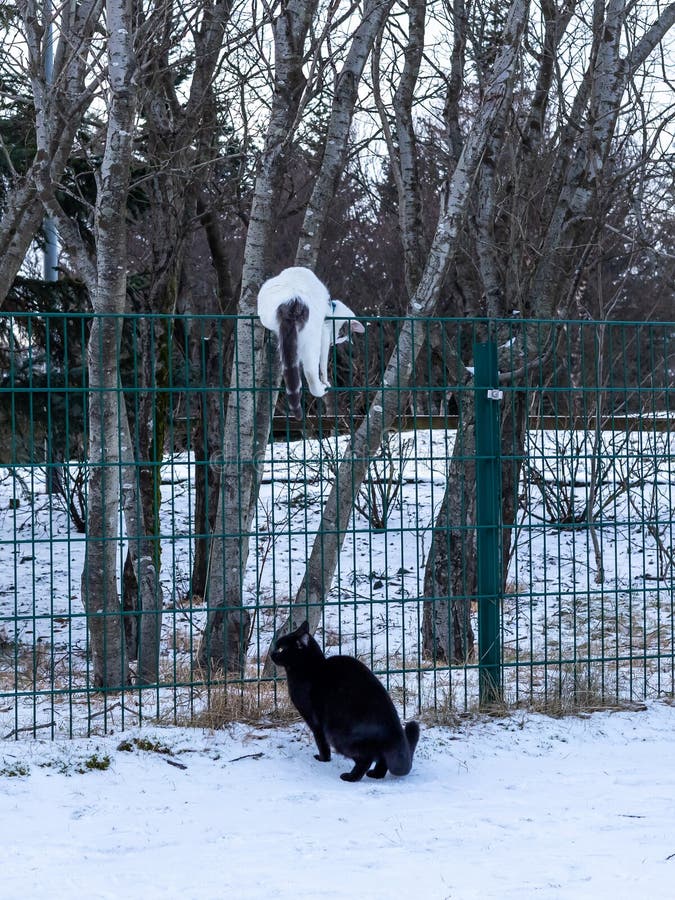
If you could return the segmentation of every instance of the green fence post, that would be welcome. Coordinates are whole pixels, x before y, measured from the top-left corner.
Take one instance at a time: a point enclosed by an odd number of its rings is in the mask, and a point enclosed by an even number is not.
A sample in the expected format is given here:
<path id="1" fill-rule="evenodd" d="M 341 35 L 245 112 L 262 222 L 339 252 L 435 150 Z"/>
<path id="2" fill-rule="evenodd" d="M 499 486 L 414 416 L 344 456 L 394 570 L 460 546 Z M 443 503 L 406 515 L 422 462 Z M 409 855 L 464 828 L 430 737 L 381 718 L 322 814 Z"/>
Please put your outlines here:
<path id="1" fill-rule="evenodd" d="M 501 490 L 500 447 L 500 402 L 503 393 L 498 389 L 497 347 L 494 341 L 474 344 L 474 354 L 476 474 L 477 580 L 478 605 L 479 697 L 481 708 L 502 700 L 500 623 L 501 603 Z"/>

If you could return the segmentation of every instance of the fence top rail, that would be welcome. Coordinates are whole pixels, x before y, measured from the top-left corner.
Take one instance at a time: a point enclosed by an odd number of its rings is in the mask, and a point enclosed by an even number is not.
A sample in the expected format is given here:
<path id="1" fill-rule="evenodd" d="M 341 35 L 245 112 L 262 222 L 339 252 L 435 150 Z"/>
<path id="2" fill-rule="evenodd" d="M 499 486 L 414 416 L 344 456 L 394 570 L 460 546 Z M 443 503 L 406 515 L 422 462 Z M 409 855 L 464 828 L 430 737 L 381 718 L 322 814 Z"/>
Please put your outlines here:
<path id="1" fill-rule="evenodd" d="M 667 432 L 675 430 L 675 419 L 671 416 L 636 415 L 632 416 L 601 416 L 599 422 L 595 416 L 579 417 L 545 415 L 528 417 L 528 430 L 554 431 L 558 430 L 589 431 L 601 430 L 622 432 L 639 431 Z M 295 438 L 327 436 L 335 435 L 336 430 L 341 434 L 351 432 L 352 428 L 357 428 L 366 417 L 356 416 L 325 417 L 307 416 L 303 422 L 296 422 L 281 416 L 275 416 L 272 425 L 272 433 L 275 438 Z M 459 415 L 410 416 L 397 417 L 392 424 L 392 430 L 401 432 L 419 430 L 456 430 L 459 426 Z"/>
<path id="2" fill-rule="evenodd" d="M 408 315 L 376 316 L 366 315 L 355 317 L 363 322 L 427 322 L 462 325 L 503 326 L 519 327 L 524 325 L 535 326 L 572 326 L 621 328 L 630 327 L 673 329 L 675 338 L 675 320 L 634 321 L 630 320 L 558 319 L 530 319 L 510 317 L 501 319 L 480 317 L 432 316 L 412 316 Z M 87 311 L 14 311 L 0 308 L 0 319 L 33 319 L 80 320 L 103 319 L 174 321 L 254 321 L 258 319 L 256 313 L 248 314 L 144 313 L 127 312 L 121 313 L 114 313 Z"/>

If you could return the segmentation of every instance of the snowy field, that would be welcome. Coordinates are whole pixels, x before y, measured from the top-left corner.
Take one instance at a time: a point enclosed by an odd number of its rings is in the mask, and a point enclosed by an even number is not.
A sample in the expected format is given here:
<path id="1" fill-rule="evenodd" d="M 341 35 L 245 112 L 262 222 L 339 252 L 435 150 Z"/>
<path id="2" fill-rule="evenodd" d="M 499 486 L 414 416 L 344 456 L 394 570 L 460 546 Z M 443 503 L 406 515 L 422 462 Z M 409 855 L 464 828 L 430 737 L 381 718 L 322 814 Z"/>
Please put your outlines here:
<path id="1" fill-rule="evenodd" d="M 0 742 L 0 820 L 3 824 L 0 897 L 102 900 L 172 898 L 187 900 L 329 898 L 451 900 L 637 900 L 671 900 L 675 878 L 675 766 L 675 708 L 657 701 L 643 710 L 558 719 L 520 712 L 501 719 L 467 719 L 458 727 L 424 727 L 412 771 L 407 778 L 346 784 L 337 776 L 350 765 L 338 757 L 326 765 L 315 761 L 309 731 L 301 725 L 273 729 L 238 725 L 215 733 L 184 729 L 146 729 L 89 740 Z"/>
<path id="2" fill-rule="evenodd" d="M 503 608 L 503 647 L 505 700 L 542 706 L 558 697 L 571 705 L 594 707 L 618 699 L 654 699 L 675 691 L 675 612 L 673 596 L 673 558 L 675 502 L 672 436 L 663 434 L 602 435 L 600 445 L 590 444 L 593 434 L 531 432 L 528 477 L 524 479 Z M 401 487 L 389 510 L 386 530 L 372 528 L 362 498 L 345 540 L 317 636 L 329 652 L 354 653 L 380 672 L 405 666 L 409 674 L 387 680 L 397 702 L 407 710 L 443 706 L 461 711 L 476 707 L 478 682 L 476 668 L 434 669 L 421 647 L 422 589 L 434 518 L 443 497 L 447 461 L 452 452 L 454 433 L 417 431 L 394 439 L 393 454 Z M 46 496 L 39 468 L 0 476 L 0 686 L 8 699 L 0 703 L 0 737 L 31 725 L 54 733 L 100 731 L 101 703 L 87 691 L 87 633 L 79 590 L 85 542 L 57 501 Z M 284 619 L 299 587 L 343 438 L 338 446 L 330 442 L 278 443 L 268 450 L 244 586 L 244 601 L 255 614 L 246 677 L 257 680 L 274 630 Z M 194 461 L 185 454 L 168 459 L 162 470 L 161 542 L 164 601 L 161 666 L 165 685 L 181 682 L 186 688 L 132 695 L 122 705 L 125 726 L 140 717 L 182 723 L 203 706 L 205 691 L 190 686 L 200 680 L 194 664 L 206 614 L 202 599 L 188 594 L 193 553 Z M 591 499 L 595 528 L 549 525 L 551 502 L 577 516 Z M 380 461 L 375 480 L 386 475 L 385 461 Z M 120 727 L 118 714 L 105 724 Z M 13 703 L 14 684 L 23 698 Z M 124 539 L 120 540 L 120 562 L 124 557 Z"/>
<path id="3" fill-rule="evenodd" d="M 326 898 L 457 900 L 672 899 L 675 870 L 675 767 L 675 707 L 657 698 L 622 710 L 553 718 L 520 709 L 499 719 L 456 714 L 476 704 L 476 669 L 432 670 L 420 651 L 421 588 L 432 520 L 442 498 L 450 440 L 417 435 L 384 531 L 373 530 L 361 512 L 354 516 L 318 635 L 329 653 L 350 652 L 379 667 L 406 661 L 410 683 L 388 679 L 393 698 L 410 719 L 417 709 L 450 709 L 449 726 L 424 724 L 412 771 L 406 778 L 348 784 L 338 778 L 352 764 L 337 757 L 329 765 L 315 762 L 312 739 L 304 725 L 235 724 L 215 731 L 157 724 L 201 714 L 207 693 L 190 685 L 191 656 L 204 624 L 204 605 L 189 597 L 194 469 L 188 456 L 171 459 L 163 470 L 162 541 L 164 604 L 162 665 L 168 685 L 178 676 L 186 685 L 111 698 L 103 719 L 99 697 L 86 690 L 87 642 L 79 590 L 84 545 L 63 511 L 42 492 L 39 472 L 28 473 L 23 484 L 0 477 L 0 735 L 20 739 L 0 741 L 0 820 L 4 825 L 0 898 L 179 898 L 186 900 Z M 543 707 L 546 692 L 579 709 L 615 695 L 627 700 L 673 696 L 674 684 L 673 531 L 673 457 L 666 443 L 657 453 L 626 444 L 625 470 L 646 459 L 631 490 L 618 491 L 623 472 L 606 473 L 596 502 L 604 503 L 596 532 L 605 579 L 598 583 L 598 558 L 589 528 L 552 528 L 546 524 L 545 487 L 558 480 L 573 489 L 572 508 L 588 497 L 589 474 L 578 467 L 587 454 L 571 449 L 570 466 L 551 470 L 550 436 L 541 435 L 531 461 L 539 471 L 520 510 L 503 611 L 506 697 Z M 298 444 L 267 459 L 244 595 L 256 613 L 248 673 L 255 680 L 274 627 L 284 617 L 300 580 L 329 484 L 310 468 L 318 449 Z M 62 740 L 69 731 L 102 735 Z"/>

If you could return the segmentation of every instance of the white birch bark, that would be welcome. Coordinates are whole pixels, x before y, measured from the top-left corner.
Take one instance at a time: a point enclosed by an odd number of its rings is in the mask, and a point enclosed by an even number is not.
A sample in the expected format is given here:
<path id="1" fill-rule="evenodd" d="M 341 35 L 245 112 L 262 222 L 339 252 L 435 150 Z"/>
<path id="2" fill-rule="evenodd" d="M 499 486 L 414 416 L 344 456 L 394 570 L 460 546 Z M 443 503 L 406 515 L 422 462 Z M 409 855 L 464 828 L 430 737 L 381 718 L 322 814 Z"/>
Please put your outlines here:
<path id="1" fill-rule="evenodd" d="M 566 306 L 560 307 L 559 298 L 575 295 L 569 285 L 576 284 L 598 224 L 593 211 L 625 87 L 627 70 L 641 61 L 664 33 L 669 11 L 636 46 L 631 62 L 619 59 L 620 42 L 627 6 L 620 0 L 607 6 L 599 0 L 594 7 L 592 46 L 589 67 L 576 94 L 551 170 L 548 189 L 560 196 L 543 237 L 544 250 L 539 253 L 531 296 L 524 295 L 526 313 L 545 318 L 553 315 L 556 309 L 565 316 Z M 474 225 L 479 269 L 488 317 L 506 316 L 519 300 L 511 282 L 518 283 L 522 275 L 523 243 L 531 239 L 526 230 L 528 199 L 541 189 L 541 151 L 555 57 L 572 15 L 572 6 L 560 10 L 547 0 L 543 8 L 545 20 L 544 46 L 531 105 L 518 153 L 517 172 L 502 176 L 521 179 L 511 194 L 524 198 L 508 209 L 508 221 L 518 224 L 512 239 L 494 230 L 498 219 L 496 174 L 500 166 L 504 122 L 487 144 L 480 172 Z M 423 625 L 424 649 L 434 657 L 461 663 L 473 641 L 466 642 L 446 599 L 461 594 L 474 595 L 476 588 L 475 554 L 466 539 L 475 520 L 475 468 L 467 461 L 473 456 L 475 431 L 472 398 L 466 393 L 460 402 L 462 427 L 451 462 L 445 495 L 439 511 L 425 574 L 425 596 L 435 600 L 425 604 Z M 516 393 L 502 415 L 501 436 L 505 462 L 502 468 L 502 512 L 505 525 L 514 522 L 519 467 L 514 461 L 522 456 L 526 418 L 523 394 Z M 501 377 L 513 384 L 526 382 L 529 365 L 508 349 L 500 363 Z M 511 529 L 503 529 L 503 560 L 509 560 Z M 552 333 L 538 351 L 542 353 L 554 343 Z M 519 372 L 508 372 L 518 362 Z M 455 456 L 467 459 L 463 465 Z"/>
<path id="2" fill-rule="evenodd" d="M 583 111 L 582 105 L 588 104 L 583 131 L 576 147 L 569 143 L 557 169 L 564 173 L 558 201 L 538 251 L 538 261 L 528 289 L 527 312 L 547 319 L 554 315 L 558 299 L 566 293 L 566 277 L 572 276 L 594 226 L 590 213 L 611 145 L 617 119 L 628 82 L 639 66 L 643 64 L 675 22 L 675 3 L 666 7 L 635 45 L 628 57 L 620 57 L 621 39 L 628 9 L 626 0 L 610 0 L 606 7 L 598 0 L 593 24 L 598 34 L 592 66 L 580 89 L 579 102 L 574 111 L 577 116 Z M 571 124 L 570 133 L 578 133 L 578 119 Z M 569 165 L 563 164 L 571 158 Z"/>
<path id="3" fill-rule="evenodd" d="M 408 298 L 412 297 L 420 281 L 427 249 L 425 245 L 419 167 L 413 116 L 414 95 L 425 45 L 426 0 L 413 0 L 408 7 L 408 41 L 405 51 L 405 60 L 401 78 L 393 99 L 397 153 L 392 157 L 390 148 L 390 158 L 393 164 L 397 164 L 397 183 L 399 198 L 399 220 L 405 267 L 405 276 Z"/>
<path id="4" fill-rule="evenodd" d="M 329 590 L 352 513 L 354 498 L 365 476 L 370 458 L 380 445 L 384 433 L 394 420 L 400 407 L 399 392 L 408 386 L 416 360 L 424 340 L 424 326 L 421 320 L 433 314 L 465 214 L 473 182 L 488 139 L 501 110 L 509 95 L 511 85 L 517 71 L 521 39 L 529 8 L 529 0 L 514 0 L 509 11 L 502 49 L 496 61 L 491 81 L 482 106 L 476 116 L 449 184 L 446 206 L 441 214 L 420 282 L 410 302 L 408 313 L 411 319 L 405 322 L 386 368 L 382 387 L 343 457 L 323 512 L 304 577 L 287 621 L 277 632 L 274 639 L 299 625 L 306 617 L 313 631 L 319 622 L 325 597 Z"/>
<path id="5" fill-rule="evenodd" d="M 41 8 L 32 0 L 19 0 L 17 6 L 28 48 L 36 121 L 37 152 L 29 170 L 23 177 L 15 176 L 7 191 L 7 202 L 0 223 L 0 303 L 1 307 L 44 217 L 44 207 L 53 194 L 53 184 L 63 171 L 83 116 L 94 94 L 91 72 L 92 62 L 90 48 L 91 37 L 101 15 L 104 0 L 89 0 L 65 5 L 57 24 L 52 85 L 47 87 L 45 77 L 44 54 L 45 31 Z"/>
<path id="6" fill-rule="evenodd" d="M 93 662 L 93 680 L 96 687 L 120 690 L 129 680 L 128 661 L 126 657 L 122 610 L 117 587 L 117 562 L 119 551 L 119 506 L 120 494 L 122 397 L 118 367 L 120 334 L 126 294 L 126 209 L 136 104 L 134 77 L 135 69 L 131 0 L 106 0 L 108 104 L 108 123 L 104 153 L 98 178 L 95 216 L 96 258 L 96 284 L 92 296 L 95 317 L 88 346 L 89 388 L 89 452 L 90 474 L 88 488 L 87 533 L 86 551 L 82 577 L 82 594 L 87 618 Z"/>
<path id="7" fill-rule="evenodd" d="M 337 78 L 321 165 L 305 213 L 295 261 L 298 266 L 315 268 L 330 205 L 345 167 L 351 126 L 363 71 L 375 40 L 393 4 L 393 0 L 367 0 L 364 6 L 363 17 L 352 38 L 348 54 Z"/>
<path id="8" fill-rule="evenodd" d="M 252 354 L 259 391 L 258 403 L 246 390 L 233 395 L 228 406 L 228 425 L 238 424 L 238 431 L 226 433 L 222 479 L 223 491 L 216 526 L 218 531 L 234 518 L 238 538 L 214 539 L 209 574 L 209 596 L 226 596 L 231 621 L 226 634 L 213 636 L 225 623 L 225 611 L 216 608 L 206 633 L 212 649 L 207 652 L 205 640 L 200 651 L 200 660 L 204 665 L 208 660 L 235 668 L 242 666 L 248 616 L 242 605 L 240 580 L 247 560 L 251 522 L 257 500 L 260 470 L 256 460 L 262 460 L 278 392 L 279 371 L 275 361 L 270 364 L 267 358 L 269 346 L 263 339 L 258 324 L 245 322 L 238 325 L 237 342 L 239 357 L 235 362 L 236 384 L 241 387 L 243 378 L 248 377 L 247 357 Z M 368 1 L 364 9 L 363 17 L 353 36 L 344 64 L 337 79 L 322 161 L 306 211 L 295 264 L 315 267 L 325 223 L 336 187 L 345 165 L 350 128 L 362 73 L 376 36 L 391 6 L 391 2 Z M 291 47 L 299 48 L 296 23 L 300 21 L 306 34 L 308 19 L 299 18 L 275 24 L 278 102 L 272 113 L 266 153 L 257 180 L 247 242 L 240 311 L 254 313 L 255 292 L 264 278 L 265 245 L 260 239 L 269 240 L 278 167 L 284 161 L 279 157 L 291 127 L 290 108 L 284 98 L 289 95 L 289 85 L 296 84 L 296 94 L 303 80 Z M 297 112 L 300 98 L 299 93 L 292 109 Z M 232 664 L 226 662 L 227 651 L 232 659 Z M 222 516 L 225 509 L 231 510 L 228 517 Z M 304 17 L 312 11 L 305 6 Z"/>
<path id="9" fill-rule="evenodd" d="M 214 535 L 211 542 L 207 580 L 207 623 L 197 659 L 205 669 L 217 668 L 242 673 L 244 665 L 250 618 L 242 603 L 242 581 L 247 560 L 251 525 L 259 482 L 259 461 L 264 453 L 264 444 L 257 444 L 256 424 L 258 399 L 264 397 L 265 362 L 268 347 L 262 326 L 255 318 L 257 292 L 266 275 L 266 261 L 272 242 L 276 218 L 275 214 L 281 180 L 286 166 L 286 149 L 294 129 L 305 83 L 303 71 L 303 52 L 308 31 L 318 0 L 289 0 L 273 23 L 275 54 L 275 88 L 264 150 L 257 175 L 246 240 L 239 311 L 245 317 L 237 321 L 235 349 L 223 443 L 220 495 Z"/>

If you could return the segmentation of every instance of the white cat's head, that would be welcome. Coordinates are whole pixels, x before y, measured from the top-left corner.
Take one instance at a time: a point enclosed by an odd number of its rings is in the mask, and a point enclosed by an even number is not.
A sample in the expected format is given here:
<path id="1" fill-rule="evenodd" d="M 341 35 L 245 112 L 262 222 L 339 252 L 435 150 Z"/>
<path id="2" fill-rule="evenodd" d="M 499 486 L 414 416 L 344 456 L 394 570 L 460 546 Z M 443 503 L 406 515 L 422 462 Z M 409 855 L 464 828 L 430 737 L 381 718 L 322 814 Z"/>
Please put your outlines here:
<path id="1" fill-rule="evenodd" d="M 346 333 L 341 336 L 336 338 L 335 343 L 341 343 L 349 340 L 352 333 L 364 333 L 365 329 L 362 323 L 356 320 L 354 312 L 344 303 L 340 300 L 332 299 L 331 304 L 332 309 L 328 316 L 334 321 L 334 334 L 338 335 L 342 331 L 344 326 L 346 326 Z"/>

